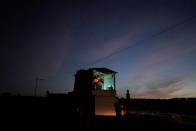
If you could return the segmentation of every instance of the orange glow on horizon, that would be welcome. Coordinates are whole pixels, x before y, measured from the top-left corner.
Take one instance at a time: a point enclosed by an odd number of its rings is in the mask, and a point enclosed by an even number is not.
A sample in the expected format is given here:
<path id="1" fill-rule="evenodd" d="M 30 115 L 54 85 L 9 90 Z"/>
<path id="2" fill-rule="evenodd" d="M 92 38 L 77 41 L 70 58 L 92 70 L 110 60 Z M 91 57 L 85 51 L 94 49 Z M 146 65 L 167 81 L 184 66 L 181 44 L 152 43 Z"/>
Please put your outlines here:
<path id="1" fill-rule="evenodd" d="M 116 116 L 116 113 L 112 111 L 104 111 L 102 112 L 96 112 L 96 115 L 101 116 Z"/>

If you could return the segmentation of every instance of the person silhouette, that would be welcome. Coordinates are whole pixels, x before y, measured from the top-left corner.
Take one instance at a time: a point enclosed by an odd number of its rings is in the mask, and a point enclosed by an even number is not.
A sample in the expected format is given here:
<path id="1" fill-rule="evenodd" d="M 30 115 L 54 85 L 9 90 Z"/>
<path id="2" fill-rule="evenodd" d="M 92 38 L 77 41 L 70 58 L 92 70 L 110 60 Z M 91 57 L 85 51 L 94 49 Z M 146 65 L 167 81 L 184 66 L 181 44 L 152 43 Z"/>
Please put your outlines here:
<path id="1" fill-rule="evenodd" d="M 94 84 L 94 88 L 97 90 L 101 90 L 103 85 L 103 79 L 98 75 L 97 75 L 94 80 L 93 82 Z"/>

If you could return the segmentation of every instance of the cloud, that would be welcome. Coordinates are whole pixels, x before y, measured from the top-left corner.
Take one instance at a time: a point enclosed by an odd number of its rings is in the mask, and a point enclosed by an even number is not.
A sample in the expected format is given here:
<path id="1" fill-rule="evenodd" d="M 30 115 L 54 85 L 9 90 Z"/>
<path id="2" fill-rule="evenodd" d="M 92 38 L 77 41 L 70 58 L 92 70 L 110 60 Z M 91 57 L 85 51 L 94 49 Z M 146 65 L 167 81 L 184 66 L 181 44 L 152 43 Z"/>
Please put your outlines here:
<path id="1" fill-rule="evenodd" d="M 151 90 L 156 89 L 160 89 L 169 87 L 174 86 L 179 83 L 179 82 L 183 80 L 184 79 L 179 77 L 169 78 L 168 77 L 165 79 L 161 79 L 152 81 L 147 85 L 148 89 L 153 89 Z"/>
<path id="2" fill-rule="evenodd" d="M 130 40 L 132 41 L 136 40 L 138 36 L 142 33 L 141 29 L 136 29 L 138 30 L 131 31 L 126 34 L 121 35 L 117 37 L 109 39 L 110 40 L 105 41 L 105 43 L 100 43 L 100 46 L 94 50 L 93 49 L 90 56 L 94 59 L 100 59 L 111 55 L 112 54 L 117 52 L 127 47 L 133 46 L 136 43 L 132 42 L 131 44 Z"/>
<path id="3" fill-rule="evenodd" d="M 137 90 L 135 95 L 138 97 L 145 98 L 168 98 L 175 97 L 177 96 L 173 96 L 173 94 L 183 89 L 184 88 L 184 84 L 183 82 L 184 78 L 180 77 L 175 77 L 173 78 L 168 78 L 156 80 L 150 81 L 146 83 L 146 87 L 141 88 L 138 90 Z"/>
<path id="4" fill-rule="evenodd" d="M 182 59 L 187 54 L 196 50 L 196 46 L 195 42 L 196 42 L 193 38 L 194 38 L 194 31 L 193 33 L 190 29 L 189 31 L 183 31 L 185 32 L 180 31 L 175 34 L 167 33 L 169 34 L 158 38 L 154 43 L 155 45 L 155 42 L 159 42 L 156 44 L 161 45 L 157 47 L 159 48 L 155 48 L 147 53 L 148 54 L 143 57 L 142 63 L 153 64 L 160 64 L 166 62 L 171 62 L 175 60 Z M 176 33 L 174 32 L 173 32 L 171 33 Z"/>
<path id="5" fill-rule="evenodd" d="M 141 98 L 155 98 L 153 99 L 162 98 L 168 98 L 177 97 L 172 95 L 172 94 L 182 89 L 180 88 L 182 87 L 177 87 L 173 86 L 175 87 L 170 88 L 172 87 L 168 87 L 163 90 L 164 89 L 158 89 L 148 90 L 141 93 L 138 93 L 134 96 Z"/>

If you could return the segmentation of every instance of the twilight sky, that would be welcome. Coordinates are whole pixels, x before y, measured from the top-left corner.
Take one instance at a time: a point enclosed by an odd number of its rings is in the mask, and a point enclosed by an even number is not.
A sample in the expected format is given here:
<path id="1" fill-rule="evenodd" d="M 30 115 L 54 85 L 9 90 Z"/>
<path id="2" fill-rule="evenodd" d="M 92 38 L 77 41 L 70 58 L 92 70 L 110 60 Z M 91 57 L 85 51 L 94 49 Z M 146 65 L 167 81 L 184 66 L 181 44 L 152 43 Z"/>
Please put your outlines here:
<path id="1" fill-rule="evenodd" d="M 55 1 L 57 0 L 39 1 L 34 0 L 28 1 L 20 1 L 14 2 L 10 1 L 6 3 L 1 3 L 1 40 L 0 38 L 1 48 L 0 55 L 1 61 L 0 68 L 1 76 L 0 93 L 4 92 L 19 93 L 23 95 L 33 95 L 36 77 L 45 78 L 40 83 L 38 91 L 38 95 L 45 95 L 46 90 L 54 92 L 66 93 L 72 91 L 74 84 L 74 75 L 77 70 L 82 69 L 87 69 L 93 67 L 105 67 L 117 71 L 117 93 L 120 97 L 125 95 L 127 89 L 130 90 L 131 97 L 138 98 L 161 98 L 184 97 L 196 97 L 196 0 L 96 0 L 85 0 Z"/>

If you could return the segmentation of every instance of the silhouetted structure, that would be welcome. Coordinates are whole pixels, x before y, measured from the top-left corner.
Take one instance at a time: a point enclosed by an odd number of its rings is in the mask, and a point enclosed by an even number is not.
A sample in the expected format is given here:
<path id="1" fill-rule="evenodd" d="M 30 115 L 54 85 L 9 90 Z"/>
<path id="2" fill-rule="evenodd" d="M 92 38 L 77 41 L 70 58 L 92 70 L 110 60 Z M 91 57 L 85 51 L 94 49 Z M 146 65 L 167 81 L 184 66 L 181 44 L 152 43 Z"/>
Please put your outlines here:
<path id="1" fill-rule="evenodd" d="M 116 114 L 115 111 L 116 96 L 115 83 L 115 75 L 117 72 L 111 70 L 106 68 L 91 68 L 87 70 L 80 70 L 76 72 L 75 79 L 74 91 L 75 103 L 76 103 L 75 108 L 79 115 L 84 116 L 106 115 L 110 115 L 114 116 Z"/>
<path id="2" fill-rule="evenodd" d="M 126 99 L 129 100 L 130 100 L 130 95 L 129 90 L 127 90 L 126 95 Z"/>

